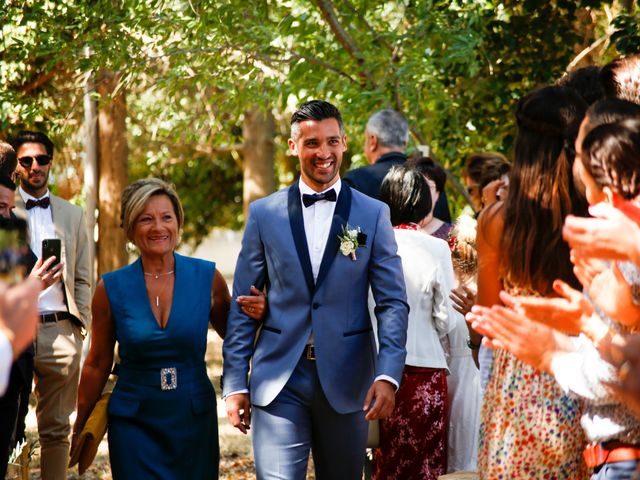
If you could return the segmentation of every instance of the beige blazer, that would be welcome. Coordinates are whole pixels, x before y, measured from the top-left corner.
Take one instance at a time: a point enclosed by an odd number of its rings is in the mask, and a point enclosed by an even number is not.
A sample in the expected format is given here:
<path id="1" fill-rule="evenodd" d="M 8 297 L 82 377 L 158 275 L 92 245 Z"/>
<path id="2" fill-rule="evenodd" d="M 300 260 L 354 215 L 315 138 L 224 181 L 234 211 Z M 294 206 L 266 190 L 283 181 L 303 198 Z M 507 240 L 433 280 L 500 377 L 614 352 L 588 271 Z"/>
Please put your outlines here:
<path id="1" fill-rule="evenodd" d="M 89 329 L 91 318 L 90 306 L 91 302 L 91 286 L 92 278 L 86 224 L 82 209 L 50 193 L 52 216 L 57 238 L 61 239 L 61 259 L 64 263 L 63 276 L 64 291 L 69 312 L 81 322 L 85 329 Z M 18 189 L 16 193 L 14 214 L 20 218 L 27 219 L 26 209 Z"/>

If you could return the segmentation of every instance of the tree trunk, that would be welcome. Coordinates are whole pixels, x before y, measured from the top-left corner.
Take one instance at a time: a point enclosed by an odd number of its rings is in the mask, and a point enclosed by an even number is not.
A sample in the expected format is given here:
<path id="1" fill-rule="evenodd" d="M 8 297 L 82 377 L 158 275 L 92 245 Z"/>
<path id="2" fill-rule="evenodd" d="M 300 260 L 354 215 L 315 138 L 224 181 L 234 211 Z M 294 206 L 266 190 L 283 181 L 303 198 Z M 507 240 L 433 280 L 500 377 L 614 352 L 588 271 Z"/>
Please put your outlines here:
<path id="1" fill-rule="evenodd" d="M 250 203 L 273 192 L 275 188 L 274 151 L 275 121 L 270 111 L 265 112 L 256 107 L 245 114 L 243 126 L 244 147 L 243 202 L 243 213 L 246 220 Z"/>
<path id="2" fill-rule="evenodd" d="M 99 235 L 97 248 L 98 262 L 98 276 L 122 267 L 128 263 L 126 248 L 126 237 L 123 230 L 120 226 L 120 204 L 122 191 L 127 183 L 128 146 L 126 136 L 126 108 L 125 93 L 123 89 L 116 91 L 119 80 L 119 76 L 109 72 L 103 72 L 97 83 L 96 89 L 100 95 L 100 103 L 98 124 L 99 134 L 99 152 L 98 223 Z"/>

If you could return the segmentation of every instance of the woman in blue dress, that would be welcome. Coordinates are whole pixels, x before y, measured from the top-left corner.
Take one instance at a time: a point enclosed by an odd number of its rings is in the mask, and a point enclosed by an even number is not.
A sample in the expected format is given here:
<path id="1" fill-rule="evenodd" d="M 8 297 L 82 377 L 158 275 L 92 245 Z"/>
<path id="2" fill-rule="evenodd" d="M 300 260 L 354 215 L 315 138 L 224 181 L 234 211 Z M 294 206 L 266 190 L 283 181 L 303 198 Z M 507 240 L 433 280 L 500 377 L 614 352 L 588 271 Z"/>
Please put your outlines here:
<path id="1" fill-rule="evenodd" d="M 211 262 L 182 256 L 175 252 L 184 218 L 182 206 L 173 187 L 159 179 L 144 179 L 129 185 L 123 193 L 121 219 L 128 238 L 140 250 L 140 257 L 131 265 L 105 275 L 97 285 L 92 304 L 92 344 L 82 371 L 73 441 L 82 429 L 104 387 L 112 368 L 115 342 L 119 344 L 120 360 L 117 383 L 110 399 L 108 410 L 108 435 L 111 467 L 113 479 L 209 479 L 218 477 L 219 450 L 215 391 L 208 377 L 204 359 L 209 323 L 224 338 L 230 297 L 226 282 Z"/>

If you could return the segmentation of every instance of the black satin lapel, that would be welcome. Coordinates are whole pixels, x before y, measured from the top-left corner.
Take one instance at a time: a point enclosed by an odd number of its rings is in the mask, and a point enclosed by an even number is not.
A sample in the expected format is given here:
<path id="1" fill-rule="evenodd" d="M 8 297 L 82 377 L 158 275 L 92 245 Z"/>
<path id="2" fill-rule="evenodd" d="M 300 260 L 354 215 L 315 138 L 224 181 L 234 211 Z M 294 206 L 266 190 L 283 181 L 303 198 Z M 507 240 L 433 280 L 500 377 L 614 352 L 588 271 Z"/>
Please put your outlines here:
<path id="1" fill-rule="evenodd" d="M 295 246 L 309 291 L 313 293 L 314 287 L 313 275 L 304 226 L 304 222 L 302 210 L 302 205 L 298 183 L 296 182 L 290 187 L 288 197 L 288 212 L 290 225 Z"/>
<path id="2" fill-rule="evenodd" d="M 348 220 L 351 207 L 351 192 L 350 187 L 343 182 L 336 205 L 329 235 L 314 288 L 318 289 L 326 276 L 331 265 L 339 249 L 339 235 L 341 235 L 343 226 L 347 225 Z"/>

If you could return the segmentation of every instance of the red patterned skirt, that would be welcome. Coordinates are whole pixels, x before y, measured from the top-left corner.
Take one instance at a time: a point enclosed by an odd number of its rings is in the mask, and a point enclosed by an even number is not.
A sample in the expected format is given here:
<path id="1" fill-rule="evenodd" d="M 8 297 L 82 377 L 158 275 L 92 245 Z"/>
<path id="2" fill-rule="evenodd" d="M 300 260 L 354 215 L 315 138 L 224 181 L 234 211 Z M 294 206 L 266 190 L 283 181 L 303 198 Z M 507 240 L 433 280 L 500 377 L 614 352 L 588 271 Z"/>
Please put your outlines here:
<path id="1" fill-rule="evenodd" d="M 392 415 L 380 422 L 380 448 L 373 450 L 373 467 L 372 480 L 400 479 L 407 480 L 436 480 L 439 475 L 445 475 L 447 468 L 447 393 L 446 370 L 440 369 L 405 366 L 401 384 L 396 396 L 396 404 Z"/>

